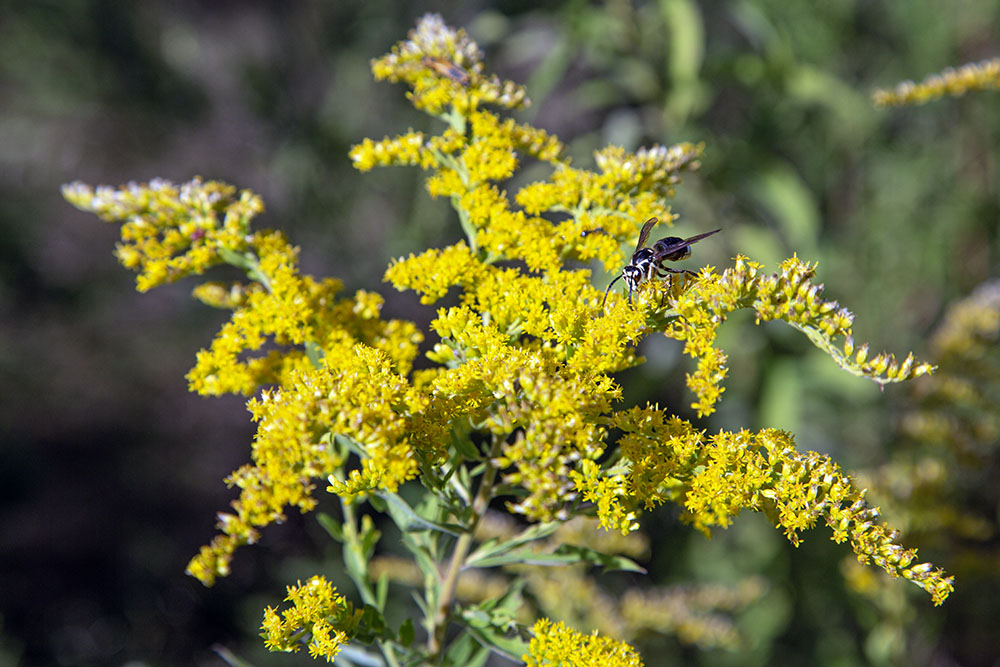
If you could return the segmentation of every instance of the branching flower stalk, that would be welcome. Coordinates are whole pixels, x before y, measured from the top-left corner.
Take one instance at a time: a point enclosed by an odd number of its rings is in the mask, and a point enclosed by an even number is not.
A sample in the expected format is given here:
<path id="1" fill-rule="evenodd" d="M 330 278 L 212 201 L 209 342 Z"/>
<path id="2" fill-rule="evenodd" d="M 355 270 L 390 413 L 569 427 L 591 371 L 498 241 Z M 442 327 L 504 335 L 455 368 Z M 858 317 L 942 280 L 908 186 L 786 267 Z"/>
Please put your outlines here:
<path id="1" fill-rule="evenodd" d="M 853 314 L 824 296 L 815 265 L 791 256 L 773 274 L 743 255 L 719 273 L 714 267 L 641 283 L 631 300 L 612 292 L 605 307 L 588 265 L 619 273 L 642 222 L 655 216 L 667 227 L 675 221 L 667 203 L 685 172 L 696 169 L 703 146 L 688 143 L 629 151 L 612 145 L 595 153 L 595 170 L 572 165 L 557 137 L 500 113 L 529 103 L 523 87 L 487 74 L 478 48 L 467 35 L 429 14 L 393 51 L 371 63 L 376 78 L 404 83 L 412 104 L 444 124 L 440 135 L 416 131 L 357 144 L 349 153 L 358 171 L 395 164 L 428 170 L 427 191 L 452 201 L 464 239 L 390 262 L 384 280 L 432 305 L 451 292 L 458 304 L 437 309 L 426 370 L 412 370 L 425 335 L 411 322 L 381 317 L 382 296 L 363 289 L 343 296 L 341 282 L 301 274 L 295 248 L 278 232 L 250 228 L 263 207 L 256 194 L 199 178 L 179 186 L 162 180 L 117 189 L 73 184 L 63 188 L 69 202 L 123 227 L 118 259 L 139 272 L 137 287 L 142 291 L 228 263 L 245 271 L 246 282 L 203 282 L 194 289 L 197 299 L 233 313 L 187 375 L 191 390 L 205 395 L 244 394 L 257 429 L 249 462 L 226 479 L 240 494 L 218 521 L 219 534 L 190 561 L 188 572 L 208 586 L 227 574 L 236 549 L 259 541 L 261 528 L 284 520 L 287 509 L 315 510 L 317 484 L 340 498 L 342 518 L 320 514 L 321 524 L 343 546 L 345 572 L 357 586 L 363 607 L 356 609 L 322 576 L 289 588 L 287 610 L 266 609 L 262 630 L 269 649 L 291 651 L 307 646 L 312 655 L 330 660 L 343 651 L 383 664 L 469 664 L 493 651 L 542 666 L 590 656 L 612 666 L 642 664 L 633 648 L 610 637 L 590 637 L 549 621 L 523 626 L 521 588 L 545 583 L 525 566 L 642 570 L 627 556 L 602 550 L 602 534 L 592 530 L 584 544 L 551 544 L 559 527 L 590 514 L 611 534 L 636 535 L 643 513 L 667 502 L 682 506 L 684 520 L 705 533 L 728 526 L 744 508 L 762 513 L 796 545 L 804 531 L 825 522 L 836 542 L 849 542 L 858 559 L 915 583 L 940 605 L 952 591 L 952 577 L 917 558 L 830 457 L 797 450 L 792 434 L 772 429 L 709 434 L 654 404 L 618 409 L 622 391 L 613 374 L 640 363 L 638 342 L 656 332 L 681 342 L 697 367 L 686 377 L 699 416 L 711 415 L 724 392 L 727 356 L 716 344 L 716 329 L 737 309 L 751 309 L 758 323 L 781 320 L 802 332 L 844 370 L 884 386 L 931 372 L 909 354 L 902 362 L 853 342 Z M 384 618 L 390 576 L 413 583 L 405 568 L 376 569 L 378 533 L 364 503 L 396 523 L 424 585 L 419 604 L 427 641 L 416 643 L 413 622 L 392 629 Z M 511 581 L 503 593 L 471 599 L 461 594 L 464 578 L 488 569 Z M 498 499 L 529 528 L 483 538 L 484 516 Z M 703 612 L 691 612 L 687 635 L 708 643 L 733 634 Z M 529 160 L 548 166 L 548 177 L 507 193 L 502 186 Z M 689 598 L 651 594 L 631 599 L 648 622 L 657 604 Z M 423 487 L 414 505 L 397 493 L 404 484 Z"/>
<path id="2" fill-rule="evenodd" d="M 476 527 L 489 508 L 489 504 L 494 496 L 494 486 L 498 472 L 496 467 L 487 462 L 484 474 L 480 481 L 480 485 L 471 507 L 473 524 L 457 538 L 447 570 L 442 582 L 441 593 L 428 635 L 428 654 L 432 659 L 440 655 L 443 649 L 445 636 L 460 575 L 466 565 L 466 561 L 473 546 Z M 501 442 L 494 440 L 490 457 L 498 456 Z"/>

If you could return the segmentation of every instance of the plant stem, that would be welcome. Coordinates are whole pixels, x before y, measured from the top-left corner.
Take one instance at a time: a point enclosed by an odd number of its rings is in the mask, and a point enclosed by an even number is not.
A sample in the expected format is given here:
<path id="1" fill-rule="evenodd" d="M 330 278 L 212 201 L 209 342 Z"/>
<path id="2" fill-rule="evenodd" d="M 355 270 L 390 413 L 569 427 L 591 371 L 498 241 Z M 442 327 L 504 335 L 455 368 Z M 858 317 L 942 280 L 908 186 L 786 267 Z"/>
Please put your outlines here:
<path id="1" fill-rule="evenodd" d="M 494 435 L 490 456 L 486 463 L 486 468 L 472 505 L 474 519 L 466 532 L 459 536 L 456 542 L 449 565 L 441 584 L 434 615 L 431 621 L 427 643 L 429 657 L 436 658 L 443 649 L 445 636 L 459 577 L 474 541 L 473 535 L 478 522 L 488 509 L 498 471 L 491 462 L 500 452 L 501 440 Z"/>
<path id="2" fill-rule="evenodd" d="M 356 554 L 354 562 L 361 563 L 366 563 L 364 551 L 359 539 L 357 515 L 353 504 L 342 499 L 341 505 L 344 516 L 343 529 L 345 541 L 345 549 L 351 550 Z M 377 597 L 368 584 L 368 571 L 358 572 L 347 566 L 348 574 L 357 588 L 362 599 L 365 603 L 377 608 L 381 612 L 385 611 L 378 606 Z M 399 667 L 400 663 L 392 643 L 381 639 L 376 639 L 375 642 L 389 667 Z"/>

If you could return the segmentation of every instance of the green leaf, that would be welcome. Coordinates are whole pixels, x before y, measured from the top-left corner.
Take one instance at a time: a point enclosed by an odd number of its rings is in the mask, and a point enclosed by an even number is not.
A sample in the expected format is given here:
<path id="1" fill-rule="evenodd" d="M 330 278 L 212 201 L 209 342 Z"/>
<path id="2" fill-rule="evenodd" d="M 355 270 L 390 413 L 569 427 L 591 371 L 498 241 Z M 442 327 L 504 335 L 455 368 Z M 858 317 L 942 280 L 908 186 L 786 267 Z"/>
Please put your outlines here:
<path id="1" fill-rule="evenodd" d="M 401 625 L 398 634 L 398 642 L 405 647 L 410 646 L 414 640 L 415 636 L 415 631 L 412 619 L 407 618 Z"/>
<path id="2" fill-rule="evenodd" d="M 424 530 L 430 530 L 443 533 L 457 537 L 461 532 L 461 527 L 433 522 L 421 516 L 399 495 L 383 491 L 379 491 L 376 496 L 383 501 L 388 513 L 398 528 L 404 532 L 412 532 Z"/>
<path id="3" fill-rule="evenodd" d="M 241 269 L 247 272 L 256 268 L 256 262 L 254 256 L 248 253 L 239 253 L 227 247 L 218 247 L 219 256 L 227 263 L 233 266 Z"/>
<path id="4" fill-rule="evenodd" d="M 455 476 L 451 480 L 450 486 L 453 493 L 459 497 L 462 503 L 466 506 L 471 506 L 473 502 L 472 481 L 472 476 L 466 466 L 458 466 Z"/>
<path id="5" fill-rule="evenodd" d="M 345 528 L 345 536 L 347 540 L 343 549 L 343 554 L 346 570 L 360 590 L 366 593 L 365 601 L 370 604 L 376 602 L 369 589 L 368 570 L 368 564 L 375 546 L 381 535 L 374 525 L 370 516 L 364 515 L 361 520 L 361 526 L 357 535 L 349 536 Z"/>
<path id="6" fill-rule="evenodd" d="M 523 602 L 522 595 L 523 590 L 528 582 L 522 580 L 514 582 L 500 598 L 488 601 L 483 606 L 494 610 L 494 618 L 503 618 L 511 624 L 516 625 L 516 615 Z"/>
<path id="7" fill-rule="evenodd" d="M 444 664 L 474 667 L 483 667 L 491 654 L 491 649 L 466 630 L 450 644 L 445 654 Z"/>
<path id="8" fill-rule="evenodd" d="M 780 359 L 770 363 L 760 385 L 758 403 L 758 412 L 762 422 L 772 427 L 796 433 L 801 432 L 801 419 L 803 410 L 802 401 L 807 395 L 802 384 L 800 373 L 802 364 Z"/>
<path id="9" fill-rule="evenodd" d="M 530 547 L 524 547 L 490 556 L 478 558 L 472 566 L 485 568 L 516 564 L 543 566 L 550 566 L 583 563 L 602 567 L 604 571 L 630 571 L 643 573 L 647 571 L 632 560 L 624 556 L 604 554 L 587 547 L 572 545 L 561 545 L 555 551 L 547 553 L 535 551 Z"/>
<path id="10" fill-rule="evenodd" d="M 462 617 L 470 627 L 475 627 L 480 628 L 488 626 L 492 621 L 490 614 L 480 609 L 472 608 L 463 613 Z"/>
<path id="11" fill-rule="evenodd" d="M 483 456 L 473 442 L 467 438 L 455 437 L 454 432 L 451 442 L 455 450 L 463 457 L 468 460 L 479 460 Z"/>
<path id="12" fill-rule="evenodd" d="M 364 447 L 354 439 L 340 434 L 334 436 L 334 441 L 339 444 L 345 454 L 348 453 L 353 453 L 362 458 L 367 457 L 367 453 Z"/>
<path id="13" fill-rule="evenodd" d="M 381 611 L 385 609 L 388 591 L 389 579 L 388 573 L 384 572 L 379 578 L 376 584 L 375 596 L 378 609 Z"/>
<path id="14" fill-rule="evenodd" d="M 356 546 L 349 544 L 345 544 L 343 551 L 343 556 L 345 564 L 345 568 L 348 574 L 359 588 L 363 588 L 367 586 L 367 560 Z"/>
<path id="15" fill-rule="evenodd" d="M 646 570 L 633 560 L 624 556 L 615 554 L 606 554 L 592 549 L 588 547 L 568 544 L 563 544 L 556 549 L 553 555 L 570 558 L 570 562 L 582 562 L 601 567 L 604 572 L 615 571 L 628 571 L 646 574 Z"/>
<path id="16" fill-rule="evenodd" d="M 386 623 L 383 614 L 370 605 L 366 604 L 363 608 L 360 618 L 360 622 L 358 626 L 355 630 L 355 636 L 362 641 L 369 642 L 380 639 L 394 638 Z"/>
<path id="17" fill-rule="evenodd" d="M 317 520 L 321 526 L 332 538 L 338 542 L 343 543 L 345 539 L 342 524 L 325 512 L 319 512 L 316 516 Z"/>
<path id="18" fill-rule="evenodd" d="M 517 614 L 523 603 L 522 592 L 526 582 L 521 581 L 513 584 L 504 595 L 497 599 L 487 600 L 476 606 L 461 610 L 460 617 L 467 622 L 466 631 L 492 650 L 517 661 L 527 650 L 527 645 L 519 634 L 521 628 L 517 621 Z"/>
<path id="19" fill-rule="evenodd" d="M 415 539 L 413 534 L 403 534 L 403 545 L 414 555 L 417 566 L 426 577 L 435 580 L 439 580 L 439 575 L 436 563 L 426 547 Z"/>
<path id="20" fill-rule="evenodd" d="M 375 546 L 381 537 L 381 532 L 375 526 L 369 514 L 362 517 L 362 525 L 360 545 L 365 558 L 370 558 L 374 551 Z"/>
<path id="21" fill-rule="evenodd" d="M 368 500 L 371 505 L 374 509 L 380 513 L 386 513 L 388 509 L 388 503 L 382 498 L 377 495 L 369 495 Z"/>
<path id="22" fill-rule="evenodd" d="M 469 557 L 466 561 L 466 567 L 492 567 L 496 564 L 483 565 L 483 562 L 503 555 L 527 543 L 546 537 L 554 532 L 561 525 L 558 521 L 532 525 L 515 537 L 503 542 L 492 539 L 479 546 Z"/>
<path id="23" fill-rule="evenodd" d="M 227 263 L 243 270 L 249 278 L 268 287 L 269 283 L 266 276 L 260 272 L 258 258 L 251 252 L 239 253 L 224 247 L 220 247 L 218 251 L 221 258 Z"/>
<path id="24" fill-rule="evenodd" d="M 520 661 L 521 657 L 528 652 L 528 643 L 519 636 L 508 637 L 506 634 L 491 626 L 480 628 L 469 626 L 465 630 L 483 644 L 490 647 L 494 651 L 514 661 Z"/>

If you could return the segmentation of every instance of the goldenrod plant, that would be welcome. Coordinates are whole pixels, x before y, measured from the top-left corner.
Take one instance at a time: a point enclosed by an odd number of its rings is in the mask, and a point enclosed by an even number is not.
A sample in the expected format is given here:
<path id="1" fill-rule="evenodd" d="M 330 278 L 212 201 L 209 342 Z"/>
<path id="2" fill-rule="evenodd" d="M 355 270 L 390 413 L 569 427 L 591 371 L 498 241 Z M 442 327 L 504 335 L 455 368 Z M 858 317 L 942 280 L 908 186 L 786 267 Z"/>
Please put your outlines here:
<path id="1" fill-rule="evenodd" d="M 429 195 L 449 199 L 457 215 L 456 242 L 390 261 L 384 279 L 397 289 L 417 293 L 423 305 L 440 304 L 427 332 L 411 322 L 382 317 L 383 296 L 367 289 L 344 295 L 341 281 L 301 274 L 295 247 L 279 232 L 252 227 L 264 207 L 257 194 L 201 178 L 179 185 L 162 180 L 116 188 L 68 184 L 63 193 L 72 204 L 122 226 L 117 258 L 137 273 L 140 292 L 227 264 L 245 271 L 246 279 L 235 283 L 203 282 L 193 290 L 198 300 L 233 313 L 187 376 L 191 390 L 203 395 L 244 394 L 257 429 L 249 462 L 226 479 L 240 494 L 218 521 L 219 534 L 190 561 L 188 572 L 208 586 L 227 574 L 237 548 L 257 542 L 262 528 L 283 521 L 288 510 L 315 511 L 325 493 L 337 497 L 340 512 L 317 515 L 326 532 L 343 545 L 343 561 L 359 598 L 351 601 L 322 574 L 288 587 L 285 608 L 267 607 L 262 626 L 267 648 L 362 664 L 482 665 L 492 651 L 532 665 L 643 664 L 628 640 L 644 632 L 672 632 L 695 644 L 733 646 L 739 642 L 715 612 L 736 609 L 760 595 L 764 581 L 751 579 L 733 591 L 634 588 L 618 599 L 598 593 L 574 606 L 567 590 L 594 590 L 587 566 L 641 572 L 643 515 L 668 502 L 681 507 L 683 520 L 704 533 L 727 527 L 744 508 L 761 513 L 796 546 L 806 531 L 824 522 L 836 543 L 848 542 L 859 561 L 916 584 L 939 606 L 953 589 L 953 578 L 906 547 L 857 485 L 828 455 L 798 451 L 793 434 L 773 428 L 710 432 L 658 405 L 624 406 L 615 373 L 643 363 L 636 346 L 652 334 L 680 341 L 695 365 L 687 380 L 698 417 L 710 416 L 723 396 L 728 358 L 716 344 L 716 331 L 732 311 L 749 310 L 757 321 L 791 324 L 851 375 L 886 386 L 930 373 L 932 367 L 907 355 L 902 361 L 853 341 L 851 312 L 823 296 L 816 265 L 792 255 L 772 271 L 740 254 L 727 267 L 658 276 L 661 256 L 646 264 L 634 290 L 612 291 L 603 304 L 607 280 L 595 285 L 593 267 L 617 276 L 631 261 L 640 225 L 654 216 L 664 230 L 676 220 L 668 204 L 684 173 L 697 169 L 703 146 L 687 143 L 628 151 L 612 145 L 595 153 L 593 169 L 572 164 L 558 138 L 507 115 L 530 102 L 522 86 L 486 73 L 480 50 L 466 33 L 429 14 L 391 52 L 371 63 L 375 78 L 404 83 L 411 103 L 441 125 L 357 144 L 349 153 L 358 171 L 399 164 L 424 168 Z M 390 581 L 412 585 L 420 618 L 393 628 L 385 616 Z M 378 553 L 378 515 L 399 527 L 410 560 Z M 504 184 L 528 163 L 547 167 L 547 177 L 507 192 Z M 547 574 L 566 572 L 574 584 Z M 599 613 L 580 612 L 589 602 Z"/>
<path id="2" fill-rule="evenodd" d="M 877 106 L 899 106 L 923 104 L 947 96 L 959 97 L 968 92 L 1000 89 L 1000 57 L 973 63 L 969 63 L 956 68 L 949 68 L 927 77 L 922 82 L 905 81 L 898 84 L 891 89 L 879 89 L 873 92 L 873 100 Z"/>

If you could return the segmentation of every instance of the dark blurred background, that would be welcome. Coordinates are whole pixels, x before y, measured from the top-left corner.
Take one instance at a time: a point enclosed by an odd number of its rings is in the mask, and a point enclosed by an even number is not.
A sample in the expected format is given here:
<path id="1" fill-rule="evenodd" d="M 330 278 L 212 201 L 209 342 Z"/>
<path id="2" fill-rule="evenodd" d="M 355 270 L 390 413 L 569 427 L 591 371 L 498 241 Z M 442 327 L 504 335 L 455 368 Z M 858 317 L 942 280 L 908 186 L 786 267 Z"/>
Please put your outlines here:
<path id="1" fill-rule="evenodd" d="M 789 3 L 778 0 L 607 2 L 222 2 L 124 3 L 107 0 L 0 2 L 0 245 L 0 665 L 222 665 L 213 647 L 221 645 L 257 664 L 311 664 L 307 656 L 267 655 L 256 635 L 263 605 L 278 603 L 287 583 L 336 566 L 336 551 L 308 515 L 266 530 L 261 544 L 238 552 L 233 574 L 209 590 L 182 573 L 187 561 L 213 534 L 214 515 L 234 497 L 220 480 L 248 458 L 253 427 L 239 398 L 203 399 L 187 393 L 183 376 L 226 316 L 192 301 L 186 282 L 140 295 L 111 255 L 118 230 L 66 205 L 58 186 L 73 180 L 113 185 L 162 177 L 181 182 L 197 174 L 256 190 L 269 207 L 257 224 L 282 229 L 302 248 L 303 270 L 384 293 L 387 315 L 427 322 L 433 311 L 380 282 L 389 257 L 453 242 L 461 234 L 449 206 L 426 197 L 418 170 L 353 171 L 346 151 L 363 138 L 437 126 L 407 106 L 400 87 L 372 81 L 368 67 L 429 10 L 468 30 L 486 52 L 487 70 L 527 84 L 534 104 L 519 117 L 560 136 L 583 166 L 598 146 L 706 141 L 704 169 L 681 186 L 675 208 L 681 235 L 723 226 L 717 242 L 699 245 L 695 259 L 722 267 L 739 251 L 772 267 L 792 253 L 819 264 L 828 294 L 857 313 L 856 338 L 897 353 L 927 354 L 926 339 L 948 305 L 997 272 L 997 145 L 1000 98 L 989 92 L 902 110 L 875 110 L 868 99 L 870 89 L 1000 54 L 997 2 L 883 2 Z M 647 664 L 777 664 L 913 664 L 998 665 L 996 561 L 936 610 L 914 586 L 896 581 L 912 599 L 891 633 L 880 619 L 885 610 L 848 591 L 839 565 L 848 548 L 832 544 L 821 527 L 796 551 L 760 516 L 746 516 L 710 542 L 667 517 L 649 521 L 656 540 L 651 575 L 668 582 L 731 580 L 742 574 L 763 573 L 773 588 L 760 607 L 739 620 L 753 645 L 738 654 L 689 650 L 668 638 L 648 644 Z M 735 315 L 719 341 L 731 356 L 730 380 L 719 413 L 699 424 L 707 429 L 776 426 L 794 431 L 801 448 L 829 452 L 850 471 L 883 462 L 908 393 L 847 376 L 793 330 Z M 690 418 L 678 345 L 658 338 L 643 347 L 649 363 L 622 376 L 627 405 L 654 399 Z M 921 555 L 955 572 L 962 565 L 931 545 Z"/>

